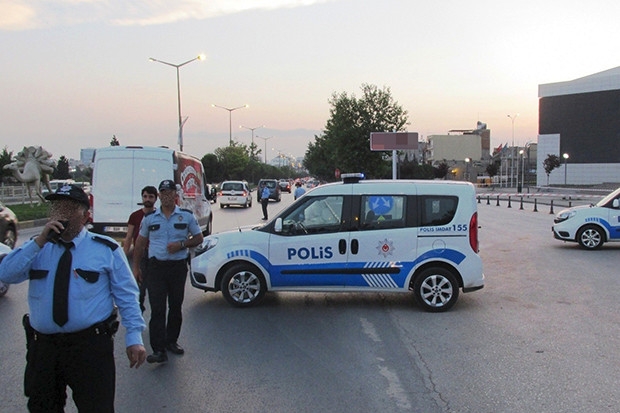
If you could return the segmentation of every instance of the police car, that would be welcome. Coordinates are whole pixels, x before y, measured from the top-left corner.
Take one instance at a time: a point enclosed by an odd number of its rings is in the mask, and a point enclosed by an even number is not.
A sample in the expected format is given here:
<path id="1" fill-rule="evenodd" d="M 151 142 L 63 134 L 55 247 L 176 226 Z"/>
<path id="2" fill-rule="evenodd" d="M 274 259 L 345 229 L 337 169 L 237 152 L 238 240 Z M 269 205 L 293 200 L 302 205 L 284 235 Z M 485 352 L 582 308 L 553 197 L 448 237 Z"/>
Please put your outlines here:
<path id="1" fill-rule="evenodd" d="M 484 278 L 481 259 L 478 253 L 478 221 L 474 186 L 466 182 L 390 180 L 364 180 L 357 174 L 346 174 L 342 182 L 319 186 L 309 191 L 265 225 L 257 228 L 227 232 L 210 236 L 195 250 L 191 265 L 191 282 L 194 287 L 207 291 L 221 291 L 226 300 L 235 307 L 246 307 L 258 303 L 268 291 L 341 292 L 413 292 L 417 302 L 426 310 L 433 312 L 447 311 L 456 303 L 460 291 L 469 292 L 484 288 Z"/>
<path id="2" fill-rule="evenodd" d="M 620 241 L 620 187 L 594 205 L 574 207 L 560 211 L 555 217 L 552 229 L 555 238 L 564 241 L 577 242 L 584 249 L 592 250 L 600 248 L 605 242 Z"/>

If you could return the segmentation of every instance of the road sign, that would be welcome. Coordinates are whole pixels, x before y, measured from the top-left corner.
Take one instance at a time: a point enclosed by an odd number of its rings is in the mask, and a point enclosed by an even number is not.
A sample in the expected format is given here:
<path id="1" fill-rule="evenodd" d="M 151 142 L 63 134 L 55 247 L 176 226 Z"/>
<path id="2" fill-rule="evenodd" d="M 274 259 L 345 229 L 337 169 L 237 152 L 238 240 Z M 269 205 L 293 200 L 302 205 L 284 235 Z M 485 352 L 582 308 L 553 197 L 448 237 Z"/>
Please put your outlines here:
<path id="1" fill-rule="evenodd" d="M 403 150 L 414 150 L 418 148 L 418 132 L 372 132 L 370 138 L 370 147 L 371 151 Z"/>

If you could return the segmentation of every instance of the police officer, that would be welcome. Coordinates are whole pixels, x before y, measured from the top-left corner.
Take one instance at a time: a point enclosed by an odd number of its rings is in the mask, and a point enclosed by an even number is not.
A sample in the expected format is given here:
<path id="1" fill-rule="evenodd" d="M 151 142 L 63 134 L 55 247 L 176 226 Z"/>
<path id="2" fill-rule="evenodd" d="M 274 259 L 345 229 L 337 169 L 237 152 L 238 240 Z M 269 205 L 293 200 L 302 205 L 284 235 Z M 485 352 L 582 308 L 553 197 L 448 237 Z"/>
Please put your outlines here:
<path id="1" fill-rule="evenodd" d="M 133 263 L 134 272 L 140 280 L 140 262 L 148 242 L 148 261 L 147 268 L 149 280 L 147 285 L 151 314 L 149 325 L 150 343 L 154 353 L 146 358 L 148 363 L 160 363 L 168 360 L 167 349 L 175 354 L 184 354 L 184 349 L 177 343 L 182 323 L 182 309 L 188 266 L 188 248 L 194 247 L 202 243 L 203 237 L 198 222 L 191 211 L 179 208 L 176 204 L 178 196 L 175 183 L 171 180 L 163 180 L 159 186 L 160 209 L 144 217 L 135 243 Z M 167 300 L 169 309 L 166 321 Z"/>
<path id="2" fill-rule="evenodd" d="M 64 411 L 67 385 L 71 387 L 75 404 L 80 412 L 114 412 L 115 366 L 113 351 L 113 336 L 118 327 L 115 304 L 120 311 L 122 322 L 126 329 L 126 351 L 131 367 L 138 367 L 145 361 L 146 353 L 140 332 L 145 328 L 138 302 L 138 288 L 122 249 L 110 238 L 89 232 L 83 227 L 89 218 L 89 200 L 83 189 L 73 185 L 64 185 L 45 198 L 51 202 L 50 219 L 40 234 L 6 256 L 0 264 L 0 278 L 9 284 L 29 280 L 28 298 L 30 314 L 25 316 L 23 321 L 27 337 L 27 363 L 24 382 L 25 394 L 28 398 L 28 407 L 31 412 Z"/>

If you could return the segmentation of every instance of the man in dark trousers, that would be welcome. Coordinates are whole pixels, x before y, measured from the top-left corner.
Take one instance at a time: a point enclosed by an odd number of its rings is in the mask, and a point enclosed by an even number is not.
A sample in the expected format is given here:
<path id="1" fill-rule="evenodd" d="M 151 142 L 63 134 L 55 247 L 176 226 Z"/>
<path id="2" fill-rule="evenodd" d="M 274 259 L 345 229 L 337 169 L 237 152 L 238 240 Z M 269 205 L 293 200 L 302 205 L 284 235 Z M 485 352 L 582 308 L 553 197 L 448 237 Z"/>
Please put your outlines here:
<path id="1" fill-rule="evenodd" d="M 159 196 L 161 208 L 143 218 L 135 245 L 133 263 L 134 274 L 140 279 L 140 262 L 148 242 L 148 293 L 151 310 L 151 319 L 149 323 L 150 343 L 154 353 L 146 358 L 148 363 L 160 363 L 168 360 L 167 349 L 175 354 L 184 354 L 184 349 L 177 343 L 182 323 L 182 309 L 188 266 L 188 248 L 194 247 L 202 243 L 203 237 L 199 224 L 191 211 L 179 208 L 176 204 L 178 194 L 173 180 L 163 180 L 159 186 Z M 169 309 L 166 321 L 167 301 Z"/>
<path id="2" fill-rule="evenodd" d="M 140 336 L 145 326 L 138 303 L 138 288 L 122 249 L 111 238 L 89 232 L 84 226 L 89 219 L 89 199 L 79 186 L 66 184 L 45 198 L 50 201 L 50 219 L 40 234 L 7 255 L 0 264 L 0 278 L 3 282 L 16 283 L 29 280 L 28 300 L 30 311 L 23 319 L 27 340 L 27 363 L 24 383 L 25 395 L 29 398 L 28 407 L 31 412 L 62 412 L 66 403 L 66 386 L 71 387 L 74 402 L 80 412 L 114 412 L 115 369 L 113 336 L 118 327 L 116 305 L 120 311 L 121 319 L 126 329 L 126 349 L 130 367 L 140 367 L 147 355 Z"/>
<path id="3" fill-rule="evenodd" d="M 263 182 L 262 181 L 260 190 L 261 192 L 261 204 L 262 208 L 263 216 L 262 220 L 268 220 L 268 211 L 267 211 L 270 195 L 270 191 L 265 182 Z"/>
<path id="4" fill-rule="evenodd" d="M 129 215 L 127 233 L 123 243 L 123 249 L 130 262 L 132 261 L 133 249 L 132 247 L 138 235 L 141 222 L 144 216 L 156 210 L 154 206 L 157 199 L 157 189 L 153 186 L 147 186 L 142 189 L 141 195 L 142 199 L 142 207 Z M 146 293 L 146 262 L 148 255 L 144 254 L 141 266 L 141 279 L 137 279 L 140 291 L 139 300 L 140 308 L 143 313 L 145 309 L 144 304 Z"/>

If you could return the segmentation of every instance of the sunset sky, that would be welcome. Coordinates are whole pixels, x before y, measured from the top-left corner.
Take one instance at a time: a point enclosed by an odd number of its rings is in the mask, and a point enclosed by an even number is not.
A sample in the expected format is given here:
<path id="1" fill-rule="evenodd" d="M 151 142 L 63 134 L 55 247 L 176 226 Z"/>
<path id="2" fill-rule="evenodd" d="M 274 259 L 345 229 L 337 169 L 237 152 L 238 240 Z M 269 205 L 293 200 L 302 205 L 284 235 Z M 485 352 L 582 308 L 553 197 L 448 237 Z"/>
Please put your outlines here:
<path id="1" fill-rule="evenodd" d="M 255 137 L 272 138 L 267 141 L 268 160 L 281 152 L 302 157 L 310 141 L 323 130 L 329 115 L 329 100 L 333 93 L 361 94 L 362 83 L 389 87 L 394 98 L 409 114 L 409 130 L 423 135 L 444 134 L 449 130 L 475 128 L 478 119 L 489 126 L 492 146 L 512 141 L 512 121 L 506 116 L 519 114 L 514 123 L 515 144 L 537 140 L 538 84 L 571 80 L 619 66 L 620 1 L 547 0 L 511 2 L 492 0 L 451 1 L 367 0 L 192 0 L 158 1 L 134 0 L 0 0 L 1 91 L 0 96 L 0 143 L 16 153 L 25 145 L 41 145 L 58 157 L 78 158 L 80 148 L 108 146 L 113 134 L 124 145 L 164 145 L 177 148 L 177 89 L 175 68 L 149 61 L 149 57 L 179 65 L 203 53 L 207 60 L 193 62 L 180 69 L 182 114 L 189 117 L 184 129 L 184 151 L 200 157 L 229 143 L 229 112 L 211 105 L 228 107 L 249 106 L 232 112 L 232 139 L 250 145 L 251 131 L 238 126 L 257 127 Z M 265 151 L 264 139 L 255 138 L 258 148 Z"/>

